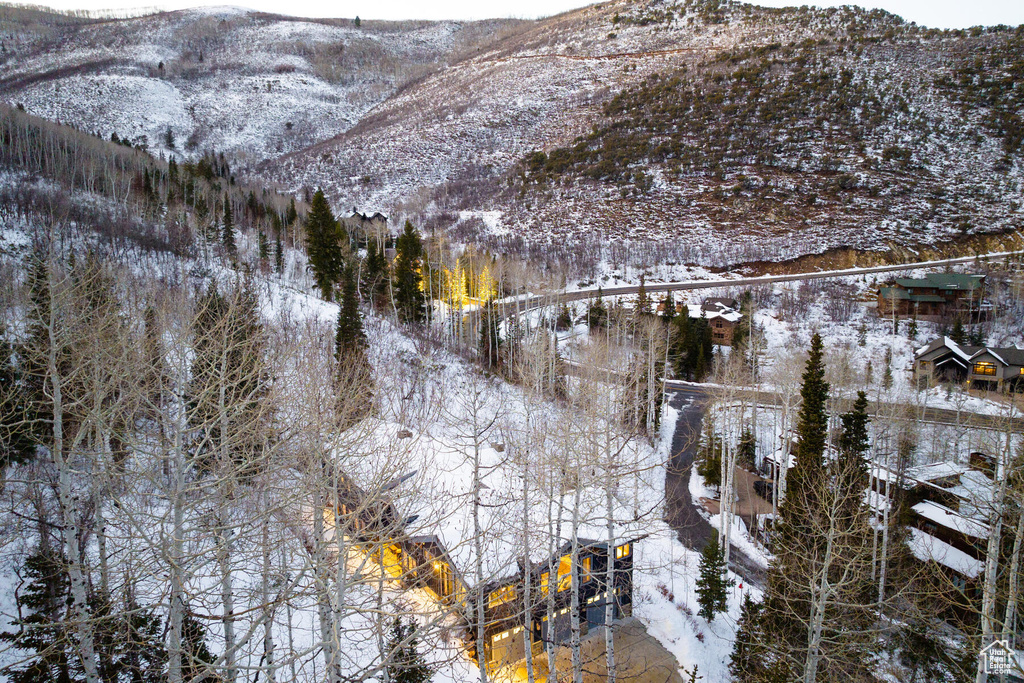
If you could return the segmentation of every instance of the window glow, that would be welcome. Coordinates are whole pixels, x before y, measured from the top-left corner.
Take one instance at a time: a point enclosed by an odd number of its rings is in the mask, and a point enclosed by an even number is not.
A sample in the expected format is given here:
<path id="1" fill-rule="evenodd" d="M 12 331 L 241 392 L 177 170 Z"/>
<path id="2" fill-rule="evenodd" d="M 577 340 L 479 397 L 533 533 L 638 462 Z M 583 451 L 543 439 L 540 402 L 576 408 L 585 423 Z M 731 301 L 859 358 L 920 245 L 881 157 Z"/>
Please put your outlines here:
<path id="1" fill-rule="evenodd" d="M 516 596 L 515 585 L 509 585 L 501 587 L 490 593 L 488 606 L 493 608 L 514 600 Z"/>
<path id="2" fill-rule="evenodd" d="M 995 376 L 996 374 L 996 367 L 994 363 L 986 362 L 979 362 L 974 364 L 974 375 Z"/>

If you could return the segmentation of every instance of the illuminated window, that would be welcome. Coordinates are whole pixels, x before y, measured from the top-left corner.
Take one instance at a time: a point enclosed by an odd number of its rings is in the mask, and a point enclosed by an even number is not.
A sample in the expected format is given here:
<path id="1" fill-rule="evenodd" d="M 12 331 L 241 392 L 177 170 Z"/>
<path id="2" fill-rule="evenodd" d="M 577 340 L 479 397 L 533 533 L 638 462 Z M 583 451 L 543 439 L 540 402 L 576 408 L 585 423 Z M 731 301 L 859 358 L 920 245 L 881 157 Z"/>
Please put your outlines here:
<path id="1" fill-rule="evenodd" d="M 560 558 L 557 576 L 557 591 L 560 592 L 570 588 L 572 579 L 571 572 L 571 556 L 567 555 Z"/>
<path id="2" fill-rule="evenodd" d="M 496 634 L 492 638 L 492 644 L 496 644 L 517 634 L 523 630 L 523 626 L 518 626 L 513 629 Z"/>
<path id="3" fill-rule="evenodd" d="M 979 362 L 974 364 L 973 372 L 977 375 L 990 376 L 996 376 L 996 367 L 994 363 L 986 362 Z"/>
<path id="4" fill-rule="evenodd" d="M 627 543 L 620 546 L 616 547 L 615 551 L 615 555 L 616 559 L 620 559 L 629 556 L 631 552 L 631 544 Z"/>
<path id="5" fill-rule="evenodd" d="M 580 571 L 581 575 L 581 583 L 588 583 L 591 579 L 591 557 L 582 558 Z"/>
<path id="6" fill-rule="evenodd" d="M 515 599 L 516 595 L 515 585 L 508 585 L 500 588 L 490 593 L 488 605 L 492 608 L 511 601 Z"/>
<path id="7" fill-rule="evenodd" d="M 549 575 L 548 571 L 541 574 L 541 591 L 543 595 L 547 595 L 548 591 Z"/>

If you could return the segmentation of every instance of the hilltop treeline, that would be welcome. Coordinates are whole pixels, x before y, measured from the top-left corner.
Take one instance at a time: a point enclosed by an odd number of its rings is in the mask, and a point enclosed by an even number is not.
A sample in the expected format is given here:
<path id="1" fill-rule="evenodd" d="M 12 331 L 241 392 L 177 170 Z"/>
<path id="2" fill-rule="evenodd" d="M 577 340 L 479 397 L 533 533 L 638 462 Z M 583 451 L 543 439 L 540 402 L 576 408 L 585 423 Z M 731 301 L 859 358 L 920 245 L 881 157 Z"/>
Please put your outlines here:
<path id="1" fill-rule="evenodd" d="M 183 254 L 194 248 L 196 235 L 221 242 L 231 251 L 236 229 L 256 231 L 260 259 L 270 258 L 270 244 L 273 239 L 278 263 L 283 245 L 294 243 L 298 218 L 305 205 L 270 189 L 237 183 L 223 154 L 208 153 L 194 162 L 165 161 L 115 138 L 111 141 L 28 114 L 16 108 L 0 104 L 0 164 L 30 176 L 41 176 L 53 181 L 57 188 L 24 182 L 4 189 L 4 209 L 21 217 L 58 212 L 53 217 L 83 223 L 110 235 L 111 223 L 132 223 L 137 229 L 117 232 L 149 247 Z M 80 192 L 104 198 L 105 202 L 68 200 L 66 192 Z"/>

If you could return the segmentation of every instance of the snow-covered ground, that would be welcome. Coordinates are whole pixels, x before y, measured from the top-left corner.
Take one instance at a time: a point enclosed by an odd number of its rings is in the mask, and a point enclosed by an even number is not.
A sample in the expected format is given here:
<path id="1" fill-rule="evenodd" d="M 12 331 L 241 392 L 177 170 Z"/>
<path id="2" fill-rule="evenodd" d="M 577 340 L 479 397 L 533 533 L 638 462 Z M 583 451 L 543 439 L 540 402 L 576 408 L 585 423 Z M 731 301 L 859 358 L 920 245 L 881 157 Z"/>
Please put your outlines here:
<path id="1" fill-rule="evenodd" d="M 578 510 L 577 536 L 601 540 L 606 534 L 605 480 L 590 432 L 580 428 L 583 408 L 548 402 L 482 372 L 457 355 L 403 330 L 387 319 L 367 311 L 365 323 L 378 389 L 378 414 L 356 429 L 361 439 L 337 453 L 339 465 L 364 489 L 410 471 L 417 474 L 393 490 L 393 502 L 400 513 L 416 518 L 408 532 L 439 535 L 467 583 L 475 584 L 478 552 L 473 525 L 474 452 L 478 450 L 481 478 L 480 538 L 483 581 L 511 574 L 523 547 L 523 474 L 527 475 L 527 541 L 533 562 L 545 560 L 553 546 L 571 538 L 573 511 Z M 613 512 L 616 540 L 640 539 L 635 544 L 635 615 L 687 670 L 697 666 L 705 681 L 724 681 L 741 595 L 737 588 L 730 597 L 729 611 L 708 624 L 695 615 L 698 554 L 683 547 L 663 521 L 664 475 L 677 414 L 666 405 L 661 430 L 652 444 L 640 438 L 625 442 L 615 461 L 625 473 L 616 476 Z M 330 345 L 338 308 L 313 296 L 301 254 L 289 252 L 284 276 L 256 276 L 254 282 L 264 320 L 272 333 Z M 141 567 L 163 567 L 156 529 L 167 530 L 169 509 L 157 478 L 123 492 L 108 510 L 108 548 L 135 557 Z M 434 681 L 468 683 L 479 676 L 463 655 L 453 615 L 444 616 L 423 593 L 385 587 L 385 603 L 421 623 L 429 660 L 437 669 Z M 309 558 L 284 528 L 274 535 L 274 556 L 297 584 L 287 607 L 273 615 L 274 638 L 296 652 L 315 645 L 319 636 L 315 592 L 308 576 Z M 140 258 L 135 259 L 122 273 L 140 294 L 160 281 L 200 290 L 211 277 L 226 286 L 237 276 L 217 261 Z M 370 665 L 376 655 L 372 580 L 351 589 L 352 610 L 343 616 L 346 665 L 354 670 Z M 194 608 L 216 614 L 220 587 L 212 539 L 198 516 L 188 521 L 190 556 L 208 558 L 192 568 L 188 588 Z M 0 629 L 17 614 L 13 600 L 20 564 L 33 547 L 33 529 L 24 519 L 9 518 L 0 552 Z M 258 537 L 239 534 L 235 548 L 235 579 L 240 601 L 258 600 L 262 562 Z M 277 506 L 286 511 L 302 510 L 308 491 L 296 486 L 295 474 L 285 470 L 273 483 Z M 5 224 L 3 234 L 5 259 L 21 258 L 27 241 L 25 226 Z M 158 604 L 166 599 L 159 569 L 138 583 L 138 598 Z M 260 515 L 261 501 L 252 497 L 240 500 L 231 512 L 240 529 Z M 134 444 L 133 465 L 148 476 L 160 470 L 144 440 Z M 314 650 L 295 661 L 299 679 L 316 680 L 317 656 Z M 573 470 L 573 486 L 553 499 L 549 489 L 553 472 Z M 259 634 L 258 612 L 239 615 L 237 631 Z M 242 665 L 257 665 L 262 646 L 256 639 L 239 655 Z M 299 377 L 291 364 L 275 358 L 275 377 Z M 247 234 L 238 236 L 242 260 L 256 248 Z M 214 652 L 223 630 L 214 619 L 208 625 Z M 553 540 L 549 526 L 552 519 L 562 529 Z M 18 654 L 8 649 L 0 657 L 6 663 Z M 284 397 L 303 395 L 288 388 Z M 285 405 L 284 414 L 299 409 Z M 484 428 L 473 430 L 474 418 Z"/>

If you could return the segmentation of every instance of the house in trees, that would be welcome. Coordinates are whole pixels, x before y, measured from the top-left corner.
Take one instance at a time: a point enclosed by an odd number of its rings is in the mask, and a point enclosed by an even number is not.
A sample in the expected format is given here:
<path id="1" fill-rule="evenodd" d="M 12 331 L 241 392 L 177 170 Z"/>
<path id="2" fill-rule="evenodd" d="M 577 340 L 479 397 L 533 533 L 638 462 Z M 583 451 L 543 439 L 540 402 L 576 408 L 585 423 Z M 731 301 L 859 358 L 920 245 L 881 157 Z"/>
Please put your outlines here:
<path id="1" fill-rule="evenodd" d="M 899 496 L 907 513 L 908 536 L 907 544 L 914 557 L 923 563 L 931 565 L 968 599 L 976 597 L 984 566 L 984 560 L 990 529 L 987 519 L 987 511 L 993 495 L 993 482 L 989 466 L 991 458 L 980 453 L 973 453 L 969 465 L 949 462 L 940 462 L 909 468 L 902 474 L 876 465 L 872 467 L 872 489 L 867 492 L 870 506 L 879 514 Z"/>
<path id="2" fill-rule="evenodd" d="M 967 383 L 973 388 L 988 390 L 1019 389 L 1024 387 L 1024 350 L 1013 347 L 1002 348 L 961 345 L 946 337 L 942 337 L 915 351 L 914 371 L 917 378 L 932 377 L 940 381 Z"/>
<path id="3" fill-rule="evenodd" d="M 692 319 L 706 318 L 711 330 L 713 343 L 722 346 L 731 346 L 733 342 L 735 331 L 744 315 L 739 312 L 739 303 L 732 299 L 714 298 L 707 298 L 700 304 L 676 304 L 677 313 L 685 313 Z M 657 310 L 660 314 L 664 309 L 664 302 L 658 304 Z"/>
<path id="4" fill-rule="evenodd" d="M 410 535 L 408 527 L 412 520 L 402 516 L 386 496 L 368 494 L 343 475 L 338 475 L 337 506 L 327 506 L 323 511 L 328 540 L 333 544 L 335 528 L 345 535 L 345 545 L 351 554 L 367 556 L 367 565 L 374 567 L 407 589 L 424 589 L 438 602 L 458 608 L 466 602 L 467 586 L 444 544 L 436 535 Z"/>
<path id="5" fill-rule="evenodd" d="M 961 383 L 966 381 L 972 366 L 970 358 L 984 347 L 963 345 L 958 344 L 948 337 L 940 337 L 929 344 L 915 351 L 914 370 L 916 377 L 934 377 L 937 381 Z"/>
<path id="6" fill-rule="evenodd" d="M 937 322 L 949 321 L 958 317 L 965 322 L 977 321 L 985 308 L 984 299 L 985 276 L 980 274 L 930 273 L 923 278 L 899 278 L 879 288 L 877 302 L 879 317 L 898 318 L 915 317 L 922 320 Z"/>
<path id="7" fill-rule="evenodd" d="M 572 629 L 572 543 L 566 543 L 553 558 L 532 565 L 530 569 L 530 591 L 527 595 L 524 565 L 520 562 L 519 571 L 509 577 L 486 584 L 483 589 L 485 633 L 483 659 L 489 671 L 494 671 L 514 664 L 526 658 L 524 631 L 535 653 L 540 652 L 550 640 L 556 645 L 568 644 Z M 580 637 L 585 636 L 590 630 L 605 625 L 606 606 L 611 602 L 615 619 L 631 615 L 633 596 L 633 540 L 612 546 L 614 585 L 607 586 L 609 547 L 607 542 L 579 539 L 577 548 L 576 571 L 578 581 Z M 531 619 L 527 620 L 525 614 L 527 604 L 531 605 Z M 466 638 L 475 642 L 475 631 Z M 478 655 L 474 649 L 470 654 L 475 660 Z M 548 602 L 553 597 L 553 608 Z"/>
<path id="8" fill-rule="evenodd" d="M 968 376 L 969 385 L 973 388 L 1002 391 L 1003 389 L 1018 390 L 1024 389 L 1024 349 L 1019 349 L 1015 347 L 999 348 L 986 347 L 971 357 L 971 367 Z"/>
<path id="9" fill-rule="evenodd" d="M 361 245 L 368 235 L 388 235 L 388 217 L 377 211 L 369 216 L 359 212 L 354 206 L 351 215 L 343 219 L 343 225 L 349 234 Z"/>
<path id="10" fill-rule="evenodd" d="M 707 319 L 712 331 L 712 339 L 715 344 L 723 346 L 732 346 L 735 330 L 743 316 L 740 312 L 740 305 L 735 299 L 721 298 L 706 298 L 700 306 L 701 312 Z"/>

